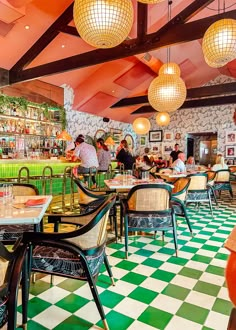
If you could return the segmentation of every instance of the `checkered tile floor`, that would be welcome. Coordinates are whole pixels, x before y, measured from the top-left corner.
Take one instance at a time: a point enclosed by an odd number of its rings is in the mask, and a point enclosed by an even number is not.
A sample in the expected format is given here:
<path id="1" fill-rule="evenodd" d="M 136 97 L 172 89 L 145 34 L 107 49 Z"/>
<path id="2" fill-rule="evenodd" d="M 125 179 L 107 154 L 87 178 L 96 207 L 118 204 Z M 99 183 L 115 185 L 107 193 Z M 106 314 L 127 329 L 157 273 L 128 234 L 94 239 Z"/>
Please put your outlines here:
<path id="1" fill-rule="evenodd" d="M 228 254 L 227 250 L 223 247 L 223 243 L 236 223 L 236 201 L 231 201 L 225 195 L 220 203 L 219 208 L 214 210 L 214 220 L 210 215 L 208 207 L 201 207 L 198 212 L 190 206 L 189 211 L 195 237 L 192 238 L 183 219 L 178 218 L 178 232 L 179 258 L 174 257 L 174 247 L 171 233 L 166 236 L 164 245 L 160 237 L 154 240 L 152 236 L 146 236 L 130 237 L 129 244 L 130 255 L 128 261 L 124 259 L 124 245 L 120 243 L 112 243 L 106 248 L 116 282 L 116 287 L 111 286 L 108 275 L 103 268 L 97 284 L 98 290 L 107 316 L 107 320 L 111 330 L 148 330 L 155 329 L 178 330 L 226 330 L 230 312 L 232 307 L 228 297 L 224 276 L 224 271 Z M 88 285 L 83 282 L 55 277 L 54 286 L 50 286 L 50 277 L 46 276 L 37 281 L 30 289 L 29 316 L 28 329 L 40 330 L 45 329 L 53 329 L 57 330 L 68 329 L 102 329 L 102 324 L 95 305 L 92 299 Z"/>

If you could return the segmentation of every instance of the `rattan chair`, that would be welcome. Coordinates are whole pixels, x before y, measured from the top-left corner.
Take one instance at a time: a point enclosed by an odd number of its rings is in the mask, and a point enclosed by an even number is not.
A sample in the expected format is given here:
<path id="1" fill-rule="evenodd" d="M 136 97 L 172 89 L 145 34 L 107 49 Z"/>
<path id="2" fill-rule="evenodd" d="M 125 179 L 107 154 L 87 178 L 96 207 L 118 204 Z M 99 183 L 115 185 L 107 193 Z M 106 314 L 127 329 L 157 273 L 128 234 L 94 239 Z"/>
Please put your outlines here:
<path id="1" fill-rule="evenodd" d="M 26 231 L 41 231 L 42 229 L 42 224 L 35 225 L 31 224 L 19 225 L 14 224 L 12 225 L 0 225 L 0 241 L 4 243 L 5 244 L 12 244 L 20 237 L 21 237 L 23 232 Z M 38 191 L 37 187 L 31 184 L 21 183 L 11 183 L 13 186 L 13 196 L 32 196 L 39 195 L 39 191 Z"/>
<path id="2" fill-rule="evenodd" d="M 191 174 L 187 177 L 191 178 L 190 185 L 189 185 L 186 199 L 186 203 L 195 203 L 199 207 L 200 203 L 204 202 L 208 202 L 212 216 L 213 218 L 213 212 L 211 198 L 211 193 L 210 189 L 207 185 L 208 179 L 208 177 L 206 173 L 199 173 L 195 174 Z"/>
<path id="3" fill-rule="evenodd" d="M 9 252 L 4 245 L 0 241 L 0 260 L 1 258 L 0 270 L 0 329 L 4 326 L 9 330 L 16 330 L 17 308 L 18 289 L 21 280 L 22 288 L 22 299 L 26 299 L 24 302 L 24 306 L 26 305 L 28 293 L 27 282 L 28 277 L 26 272 L 27 270 L 25 262 L 27 260 L 26 258 L 27 250 L 25 246 L 19 245 L 15 248 L 13 252 Z M 22 310 L 24 316 L 22 321 L 23 325 L 21 326 L 25 329 L 27 321 L 26 312 L 25 308 Z"/>
<path id="4" fill-rule="evenodd" d="M 178 252 L 177 243 L 177 236 L 175 216 L 174 211 L 170 204 L 171 192 L 171 187 L 166 184 L 157 184 L 143 184 L 133 187 L 129 192 L 126 200 L 121 200 L 123 210 L 122 213 L 124 217 L 125 246 L 125 255 L 128 259 L 128 233 L 138 231 L 151 232 L 162 231 L 163 237 L 165 232 L 171 230 L 173 231 L 175 249 L 177 257 Z"/>
<path id="5" fill-rule="evenodd" d="M 204 172 L 207 174 L 208 178 L 207 185 L 210 189 L 211 190 L 211 194 L 213 197 L 215 203 L 218 207 L 218 203 L 216 197 L 215 192 L 213 188 L 216 176 L 216 172 L 214 171 L 209 170 L 209 171 Z"/>
<path id="6" fill-rule="evenodd" d="M 213 187 L 214 191 L 218 193 L 220 197 L 222 191 L 229 191 L 231 198 L 233 198 L 233 192 L 232 187 L 230 181 L 230 170 L 226 169 L 222 169 L 224 170 L 220 170 L 216 171 L 216 175 Z"/>
<path id="7" fill-rule="evenodd" d="M 114 193 L 114 191 L 106 190 L 108 191 L 97 191 L 91 190 L 85 186 L 83 182 L 78 178 L 75 178 L 74 181 L 76 184 L 78 188 L 79 199 L 79 203 L 80 209 L 82 214 L 89 212 L 101 204 L 109 193 Z M 113 207 L 110 211 L 109 215 L 110 221 L 114 226 L 115 236 L 117 242 L 118 237 L 117 220 L 117 215 L 116 202 Z"/>
<path id="8" fill-rule="evenodd" d="M 172 183 L 174 186 L 172 190 L 172 194 L 171 199 L 173 209 L 174 207 L 175 214 L 186 219 L 187 224 L 191 235 L 193 235 L 190 220 L 188 216 L 185 203 L 186 201 L 187 192 L 190 182 L 191 179 L 187 177 L 181 177 L 176 180 L 176 181 Z"/>
<path id="9" fill-rule="evenodd" d="M 95 284 L 95 281 L 104 262 L 109 275 L 112 280 L 112 285 L 114 283 L 109 264 L 105 253 L 106 239 L 106 226 L 110 210 L 115 204 L 116 195 L 108 195 L 103 202 L 97 209 L 83 215 L 69 215 L 62 217 L 63 223 L 73 224 L 80 228 L 64 233 L 23 233 L 22 244 L 26 245 L 32 253 L 29 264 L 32 265 L 32 271 L 86 281 L 88 282 L 94 299 L 104 325 L 105 329 L 109 329 L 108 328 L 104 313 Z"/>
<path id="10" fill-rule="evenodd" d="M 236 165 L 231 165 L 227 168 L 230 170 L 230 181 L 235 181 L 236 179 Z"/>

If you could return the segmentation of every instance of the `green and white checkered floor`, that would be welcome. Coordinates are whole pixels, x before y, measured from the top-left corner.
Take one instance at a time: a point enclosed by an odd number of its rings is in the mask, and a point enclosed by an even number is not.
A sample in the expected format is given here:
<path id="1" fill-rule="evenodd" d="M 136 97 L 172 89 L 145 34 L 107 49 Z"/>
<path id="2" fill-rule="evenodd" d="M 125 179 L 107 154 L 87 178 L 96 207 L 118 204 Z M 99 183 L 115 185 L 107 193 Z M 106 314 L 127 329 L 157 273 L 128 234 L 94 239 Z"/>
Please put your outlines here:
<path id="1" fill-rule="evenodd" d="M 199 212 L 189 207 L 189 211 L 195 237 L 192 238 L 183 219 L 178 219 L 178 232 L 179 258 L 174 257 L 174 247 L 171 233 L 166 236 L 164 245 L 160 237 L 154 240 L 152 236 L 146 236 L 130 237 L 129 246 L 130 255 L 128 261 L 124 259 L 124 245 L 120 243 L 112 243 L 107 247 L 107 251 L 116 283 L 115 287 L 111 286 L 108 276 L 104 268 L 99 278 L 97 285 L 109 326 L 111 330 L 148 330 L 155 329 L 178 330 L 226 330 L 230 313 L 232 306 L 229 300 L 225 283 L 224 273 L 228 252 L 222 245 L 236 223 L 236 201 L 232 201 L 225 196 L 220 203 L 219 208 L 214 210 L 214 219 L 212 219 L 207 206 L 201 208 Z M 53 286 L 49 285 L 50 277 L 46 276 L 37 281 L 30 289 L 29 315 L 28 329 L 40 330 L 45 329 L 54 329 L 58 330 L 67 329 L 102 329 L 102 324 L 94 302 L 87 284 L 83 282 L 55 277 Z M 19 307 L 19 318 L 21 308 Z"/>

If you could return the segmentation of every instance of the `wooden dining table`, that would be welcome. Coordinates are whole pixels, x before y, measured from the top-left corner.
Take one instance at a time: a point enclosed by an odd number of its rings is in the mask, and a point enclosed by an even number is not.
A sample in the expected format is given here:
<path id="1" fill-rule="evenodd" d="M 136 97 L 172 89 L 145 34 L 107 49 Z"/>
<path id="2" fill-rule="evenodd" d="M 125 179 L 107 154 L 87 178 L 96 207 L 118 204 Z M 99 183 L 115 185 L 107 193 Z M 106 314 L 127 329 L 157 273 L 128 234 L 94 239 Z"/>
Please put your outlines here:
<path id="1" fill-rule="evenodd" d="M 40 223 L 52 199 L 52 195 L 41 195 L 39 196 L 15 196 L 14 201 L 5 204 L 0 202 L 0 225 L 13 225 L 20 224 L 22 225 L 27 224 L 32 224 L 36 225 Z M 38 200 L 45 199 L 41 205 L 27 206 L 25 203 L 29 200 Z"/>

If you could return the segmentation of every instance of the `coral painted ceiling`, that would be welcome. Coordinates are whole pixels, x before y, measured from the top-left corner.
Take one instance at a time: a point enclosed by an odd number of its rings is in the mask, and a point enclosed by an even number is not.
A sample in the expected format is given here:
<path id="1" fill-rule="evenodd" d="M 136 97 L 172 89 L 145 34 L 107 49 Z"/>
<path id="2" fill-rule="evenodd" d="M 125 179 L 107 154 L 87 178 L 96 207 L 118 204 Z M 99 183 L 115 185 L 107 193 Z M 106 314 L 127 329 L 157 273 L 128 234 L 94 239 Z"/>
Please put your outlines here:
<path id="1" fill-rule="evenodd" d="M 134 23 L 128 40 L 113 49 L 101 50 L 96 50 L 81 39 L 74 28 L 73 17 L 73 0 L 0 0 L 0 42 L 1 46 L 0 59 L 0 87 L 35 80 L 58 86 L 65 84 L 70 86 L 75 90 L 74 109 L 124 122 L 132 122 L 140 114 L 131 114 L 144 105 L 148 105 L 147 98 L 143 98 L 141 103 L 124 103 L 122 107 L 111 107 L 123 99 L 146 95 L 149 84 L 157 74 L 161 63 L 166 62 L 167 45 L 170 47 L 171 60 L 180 65 L 182 76 L 188 89 L 202 86 L 222 73 L 236 78 L 236 60 L 219 70 L 211 68 L 204 61 L 201 46 L 201 39 L 206 28 L 217 19 L 222 18 L 222 12 L 218 13 L 218 0 L 174 0 L 171 9 L 172 21 L 168 24 L 168 0 L 155 5 L 145 5 L 132 0 L 135 11 Z M 234 0 L 225 0 L 225 14 L 232 18 L 236 19 L 236 5 Z M 144 112 L 143 116 L 147 117 L 151 114 Z"/>

